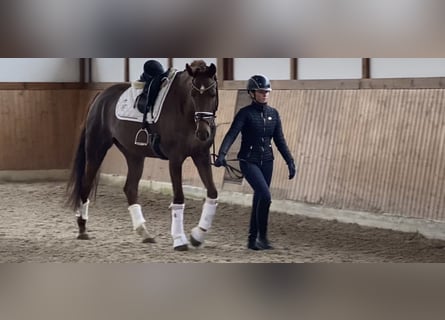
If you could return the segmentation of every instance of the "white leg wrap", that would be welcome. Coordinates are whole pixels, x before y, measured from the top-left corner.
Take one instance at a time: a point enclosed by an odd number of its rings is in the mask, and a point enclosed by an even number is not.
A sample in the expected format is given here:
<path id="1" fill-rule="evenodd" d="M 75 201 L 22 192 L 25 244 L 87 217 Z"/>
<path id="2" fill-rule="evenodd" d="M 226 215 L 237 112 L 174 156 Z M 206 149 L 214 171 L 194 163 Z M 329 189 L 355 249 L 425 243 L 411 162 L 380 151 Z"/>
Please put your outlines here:
<path id="1" fill-rule="evenodd" d="M 185 204 L 171 204 L 169 208 L 171 208 L 172 212 L 171 213 L 172 216 L 171 233 L 173 240 L 174 244 L 172 245 L 175 247 L 183 245 L 188 244 L 188 241 L 186 236 L 184 232 L 183 221 L 183 219 Z"/>
<path id="2" fill-rule="evenodd" d="M 146 221 L 143 216 L 141 209 L 141 206 L 138 204 L 134 204 L 128 207 L 132 221 L 134 231 L 144 223 L 146 222 Z"/>
<path id="3" fill-rule="evenodd" d="M 87 220 L 88 220 L 88 212 L 89 204 L 90 202 L 88 198 L 87 201 L 81 205 L 81 206 L 76 212 L 76 217 L 82 217 L 82 219 Z"/>
<path id="4" fill-rule="evenodd" d="M 216 212 L 217 204 L 217 199 L 213 199 L 207 198 L 203 206 L 201 217 L 197 227 L 195 227 L 191 230 L 191 234 L 194 239 L 203 244 L 205 237 L 206 233 L 210 228 L 212 224 L 213 219 Z"/>
<path id="5" fill-rule="evenodd" d="M 198 226 L 203 229 L 207 231 L 209 230 L 212 224 L 212 222 L 216 212 L 217 204 L 218 199 L 214 199 L 206 198 L 206 200 L 203 206 L 201 217 Z"/>

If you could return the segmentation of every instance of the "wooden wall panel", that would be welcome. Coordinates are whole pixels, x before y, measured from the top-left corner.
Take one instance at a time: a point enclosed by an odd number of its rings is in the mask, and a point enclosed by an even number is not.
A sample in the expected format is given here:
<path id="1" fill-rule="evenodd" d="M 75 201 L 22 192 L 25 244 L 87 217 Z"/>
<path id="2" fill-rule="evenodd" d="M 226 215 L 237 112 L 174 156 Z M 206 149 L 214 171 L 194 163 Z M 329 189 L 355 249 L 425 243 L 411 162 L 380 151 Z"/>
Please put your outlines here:
<path id="1" fill-rule="evenodd" d="M 280 112 L 287 141 L 298 165 L 298 175 L 296 179 L 289 181 L 286 165 L 277 151 L 274 175 L 271 188 L 275 199 L 285 199 L 331 207 L 438 220 L 445 221 L 445 107 L 445 89 L 355 89 L 333 90 L 320 89 L 274 90 L 271 95 L 270 104 L 276 107 Z M 30 170 L 67 169 L 70 164 L 80 128 L 87 111 L 88 103 L 100 89 L 49 88 L 31 90 L 9 89 L 0 91 L 0 170 Z M 217 150 L 233 118 L 239 94 L 237 90 L 221 90 L 216 145 Z M 143 179 L 169 182 L 168 162 L 156 159 L 147 159 Z M 117 149 L 112 149 L 107 156 L 101 172 L 126 174 L 126 165 Z M 218 189 L 251 193 L 251 189 L 245 181 L 237 185 L 224 180 L 224 169 L 212 168 Z M 203 187 L 190 158 L 184 165 L 184 184 Z"/>
<path id="2" fill-rule="evenodd" d="M 76 125 L 76 114 L 79 102 L 79 95 L 77 90 L 40 91 L 13 90 L 1 92 L 0 100 L 0 151 L 0 170 L 54 169 L 66 168 L 70 160 L 70 154 L 74 144 L 73 135 Z"/>
<path id="3" fill-rule="evenodd" d="M 94 92 L 72 89 L 66 90 L 62 89 L 46 90 L 4 90 L 0 92 L 0 170 L 32 170 L 65 169 L 69 166 L 76 143 L 81 121 L 83 120 L 88 101 Z"/>
<path id="4" fill-rule="evenodd" d="M 281 160 L 277 161 L 272 187 L 275 197 L 340 208 L 367 211 L 377 213 L 390 213 L 422 218 L 445 220 L 443 205 L 445 177 L 443 144 L 445 136 L 445 110 L 443 106 L 445 102 L 444 90 L 438 89 L 410 90 L 406 89 L 394 90 L 377 89 L 379 90 L 308 90 L 275 92 L 270 102 L 278 107 L 282 116 L 286 137 L 299 166 L 299 173 L 297 179 L 290 182 L 285 179 L 286 168 Z"/>

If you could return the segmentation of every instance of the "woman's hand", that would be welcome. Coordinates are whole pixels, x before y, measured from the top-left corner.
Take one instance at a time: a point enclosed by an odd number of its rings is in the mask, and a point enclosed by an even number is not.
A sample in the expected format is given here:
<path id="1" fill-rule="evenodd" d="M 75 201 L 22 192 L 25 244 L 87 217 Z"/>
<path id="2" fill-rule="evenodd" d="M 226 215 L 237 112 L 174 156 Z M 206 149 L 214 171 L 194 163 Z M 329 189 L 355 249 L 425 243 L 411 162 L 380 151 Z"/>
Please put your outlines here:
<path id="1" fill-rule="evenodd" d="M 219 167 L 223 166 L 226 167 L 227 165 L 226 158 L 225 160 L 225 155 L 223 154 L 219 154 L 216 159 L 214 163 L 215 167 Z"/>
<path id="2" fill-rule="evenodd" d="M 296 174 L 296 167 L 294 162 L 293 160 L 291 161 L 286 165 L 288 165 L 289 173 L 289 178 L 290 180 L 294 178 Z"/>

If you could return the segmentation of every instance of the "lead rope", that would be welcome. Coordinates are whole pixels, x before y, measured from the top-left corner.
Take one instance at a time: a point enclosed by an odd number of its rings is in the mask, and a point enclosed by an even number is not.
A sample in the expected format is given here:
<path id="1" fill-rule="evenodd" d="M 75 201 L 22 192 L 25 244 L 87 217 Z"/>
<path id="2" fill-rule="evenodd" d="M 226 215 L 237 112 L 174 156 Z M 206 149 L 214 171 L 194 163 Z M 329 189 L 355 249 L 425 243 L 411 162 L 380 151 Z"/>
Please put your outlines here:
<path id="1" fill-rule="evenodd" d="M 227 161 L 238 161 L 238 159 L 229 159 L 227 160 L 226 161 L 226 165 L 224 166 L 227 171 L 229 175 L 233 180 L 234 176 L 236 179 L 241 179 L 244 177 L 241 171 L 233 166 L 228 164 Z M 214 140 L 212 144 L 213 149 L 213 153 L 211 154 L 213 158 L 213 163 L 210 164 L 214 166 L 216 165 L 214 164 L 217 156 L 216 153 Z"/>

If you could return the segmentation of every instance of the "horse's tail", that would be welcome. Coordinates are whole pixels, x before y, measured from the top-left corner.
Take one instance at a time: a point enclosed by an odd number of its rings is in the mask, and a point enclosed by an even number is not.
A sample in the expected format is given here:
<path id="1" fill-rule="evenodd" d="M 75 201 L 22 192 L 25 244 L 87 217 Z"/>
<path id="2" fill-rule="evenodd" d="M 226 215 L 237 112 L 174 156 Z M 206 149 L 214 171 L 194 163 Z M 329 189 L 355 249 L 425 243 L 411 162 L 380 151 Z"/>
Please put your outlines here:
<path id="1" fill-rule="evenodd" d="M 79 208 L 81 203 L 81 196 L 82 182 L 84 177 L 86 164 L 86 148 L 85 150 L 86 142 L 86 126 L 84 126 L 80 135 L 78 146 L 75 155 L 73 162 L 69 179 L 67 186 L 67 193 L 69 194 L 67 202 L 67 205 L 71 207 L 75 210 Z"/>
<path id="2" fill-rule="evenodd" d="M 81 203 L 81 195 L 86 166 L 86 125 L 87 121 L 85 119 L 79 139 L 78 146 L 72 163 L 70 176 L 68 182 L 66 192 L 67 190 L 68 197 L 66 205 L 76 210 L 80 207 Z M 97 187 L 98 181 L 97 175 L 93 183 L 93 192 L 95 193 Z M 90 110 L 99 94 L 98 92 L 92 100 L 89 106 Z"/>

